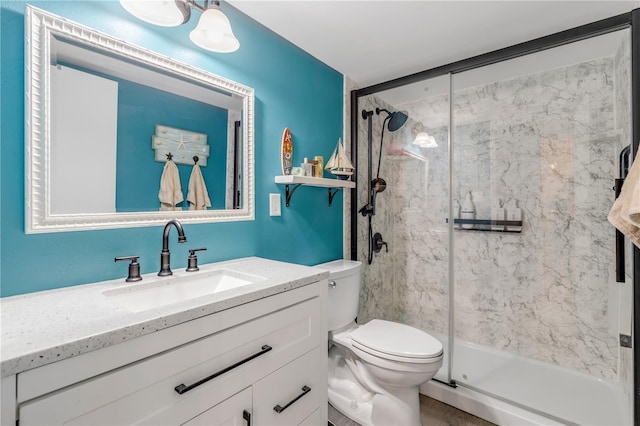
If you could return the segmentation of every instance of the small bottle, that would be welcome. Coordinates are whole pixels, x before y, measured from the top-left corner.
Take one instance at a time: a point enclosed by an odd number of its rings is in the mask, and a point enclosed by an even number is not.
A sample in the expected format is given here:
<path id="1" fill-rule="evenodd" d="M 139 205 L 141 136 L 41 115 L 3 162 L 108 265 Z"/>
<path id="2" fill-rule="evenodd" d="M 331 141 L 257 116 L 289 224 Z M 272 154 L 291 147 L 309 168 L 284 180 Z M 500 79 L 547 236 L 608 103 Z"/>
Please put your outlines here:
<path id="1" fill-rule="evenodd" d="M 461 219 L 475 219 L 476 210 L 471 197 L 471 192 L 467 192 L 465 199 L 462 206 L 461 213 Z M 475 226 L 472 224 L 463 224 L 460 226 L 464 229 L 471 229 Z"/>
<path id="2" fill-rule="evenodd" d="M 502 201 L 498 199 L 496 205 L 491 210 L 491 221 L 505 221 L 505 210 L 502 206 Z M 504 231 L 505 227 L 504 225 L 491 224 L 491 230 L 496 231 Z"/>
<path id="3" fill-rule="evenodd" d="M 522 221 L 522 210 L 517 207 L 517 200 L 513 198 L 507 207 L 506 212 L 508 221 Z M 508 226 L 505 228 L 509 231 L 513 231 L 517 232 L 521 231 L 522 227 L 520 226 Z"/>
<path id="4" fill-rule="evenodd" d="M 324 170 L 323 157 L 321 156 L 315 156 L 314 159 L 317 163 L 314 176 L 318 178 L 322 178 L 323 176 Z"/>
<path id="5" fill-rule="evenodd" d="M 301 165 L 301 166 L 304 171 L 304 176 L 313 176 L 313 167 L 311 163 L 309 162 L 308 158 L 305 157 L 303 162 Z"/>
<path id="6" fill-rule="evenodd" d="M 308 176 L 315 177 L 313 178 L 317 177 L 317 170 L 318 162 L 314 160 L 308 160 L 308 163 L 311 164 L 311 174 Z"/>
<path id="7" fill-rule="evenodd" d="M 453 208 L 453 209 L 454 229 L 459 229 L 460 228 L 460 224 L 456 223 L 456 220 L 460 218 L 460 204 L 458 199 L 454 199 Z"/>

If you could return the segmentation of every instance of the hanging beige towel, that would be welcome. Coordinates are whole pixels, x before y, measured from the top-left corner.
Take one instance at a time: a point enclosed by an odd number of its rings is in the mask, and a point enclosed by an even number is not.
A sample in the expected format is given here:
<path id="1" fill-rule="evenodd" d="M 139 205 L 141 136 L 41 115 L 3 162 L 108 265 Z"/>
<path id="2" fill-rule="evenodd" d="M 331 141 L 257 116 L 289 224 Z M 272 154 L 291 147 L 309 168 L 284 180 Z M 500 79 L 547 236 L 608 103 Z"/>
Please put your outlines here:
<path id="1" fill-rule="evenodd" d="M 209 198 L 206 186 L 201 171 L 200 166 L 196 163 L 193 168 L 190 178 L 187 199 L 189 206 L 189 210 L 204 210 L 211 206 L 210 198 Z"/>
<path id="2" fill-rule="evenodd" d="M 158 196 L 161 204 L 160 206 L 160 210 L 167 210 L 171 211 L 176 210 L 182 210 L 182 207 L 176 207 L 177 204 L 183 201 L 183 195 L 182 193 L 178 169 L 175 163 L 171 160 L 167 160 L 164 167 L 160 183 L 160 188 Z"/>
<path id="3" fill-rule="evenodd" d="M 631 166 L 622 188 L 619 196 L 616 200 L 608 216 L 609 221 L 638 247 L 640 248 L 640 150 L 639 150 Z"/>

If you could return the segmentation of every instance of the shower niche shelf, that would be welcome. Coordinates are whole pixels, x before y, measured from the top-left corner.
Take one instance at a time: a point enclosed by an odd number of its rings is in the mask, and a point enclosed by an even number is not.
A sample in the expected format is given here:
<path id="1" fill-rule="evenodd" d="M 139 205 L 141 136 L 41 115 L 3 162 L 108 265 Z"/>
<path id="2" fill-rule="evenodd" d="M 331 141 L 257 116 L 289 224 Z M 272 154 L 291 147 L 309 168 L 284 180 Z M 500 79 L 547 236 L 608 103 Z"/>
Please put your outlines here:
<path id="1" fill-rule="evenodd" d="M 309 177 L 305 176 L 282 175 L 275 177 L 275 184 L 285 184 L 286 207 L 289 207 L 292 195 L 300 186 L 306 186 L 323 187 L 328 188 L 328 205 L 331 206 L 333 199 L 339 190 L 344 189 L 356 188 L 356 183 L 351 181 L 334 179 Z"/>
<path id="2" fill-rule="evenodd" d="M 462 231 L 480 231 L 491 232 L 514 233 L 521 233 L 522 229 L 523 221 L 492 220 L 486 219 L 454 219 L 454 224 L 461 224 L 459 225 L 467 224 L 475 226 L 467 229 L 463 228 L 455 228 L 455 230 Z M 492 229 L 492 226 L 500 226 L 504 229 Z M 519 227 L 515 230 L 507 229 L 507 227 Z M 447 224 L 449 222 L 448 218 L 444 220 Z"/>

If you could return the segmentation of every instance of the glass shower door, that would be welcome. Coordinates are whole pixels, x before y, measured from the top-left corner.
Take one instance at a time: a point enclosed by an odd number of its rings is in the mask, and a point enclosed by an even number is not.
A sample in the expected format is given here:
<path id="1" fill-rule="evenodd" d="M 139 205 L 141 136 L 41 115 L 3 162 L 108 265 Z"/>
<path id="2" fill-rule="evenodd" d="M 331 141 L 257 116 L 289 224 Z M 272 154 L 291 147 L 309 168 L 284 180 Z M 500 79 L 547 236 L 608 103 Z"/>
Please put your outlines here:
<path id="1" fill-rule="evenodd" d="M 423 330 L 437 338 L 443 343 L 445 363 L 435 378 L 448 383 L 448 344 L 450 307 L 449 262 L 449 234 L 447 220 L 449 213 L 449 77 L 445 75 L 359 98 L 358 137 L 360 144 L 358 163 L 358 210 L 368 202 L 367 181 L 382 177 L 386 182 L 386 189 L 376 195 L 375 212 L 371 219 L 371 232 L 369 232 L 368 218 L 358 214 L 358 259 L 363 260 L 363 288 L 361 308 L 358 320 L 361 324 L 374 318 L 397 321 Z M 392 132 L 385 128 L 384 137 L 382 131 L 386 114 L 375 115 L 376 108 L 391 111 L 402 111 L 408 115 L 406 123 L 398 130 Z M 372 254 L 372 264 L 367 264 L 369 235 L 381 234 L 388 247 Z M 366 145 L 368 136 L 368 120 L 361 117 L 361 111 L 371 111 L 372 129 L 371 147 L 372 177 L 367 174 L 368 152 Z"/>
<path id="2" fill-rule="evenodd" d="M 631 349 L 619 347 L 619 335 L 630 334 L 630 277 L 625 284 L 615 282 L 615 230 L 606 219 L 614 199 L 612 187 L 619 170 L 619 153 L 630 141 L 630 31 L 624 30 L 453 75 L 453 178 L 452 197 L 459 202 L 461 222 L 453 230 L 454 324 L 453 379 L 460 385 L 484 392 L 562 421 L 583 424 L 630 424 L 632 383 Z"/>

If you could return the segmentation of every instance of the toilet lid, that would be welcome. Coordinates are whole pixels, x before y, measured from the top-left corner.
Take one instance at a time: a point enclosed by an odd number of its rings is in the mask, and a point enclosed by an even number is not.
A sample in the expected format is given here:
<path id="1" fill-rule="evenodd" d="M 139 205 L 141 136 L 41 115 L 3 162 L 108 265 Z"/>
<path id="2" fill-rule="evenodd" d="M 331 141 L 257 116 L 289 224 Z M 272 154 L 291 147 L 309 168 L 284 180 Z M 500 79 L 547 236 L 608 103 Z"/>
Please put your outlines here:
<path id="1" fill-rule="evenodd" d="M 351 339 L 358 344 L 362 350 L 370 349 L 379 353 L 408 358 L 431 358 L 441 356 L 443 347 L 439 341 L 430 335 L 416 328 L 402 324 L 383 320 L 374 319 L 361 326 L 351 334 Z"/>

